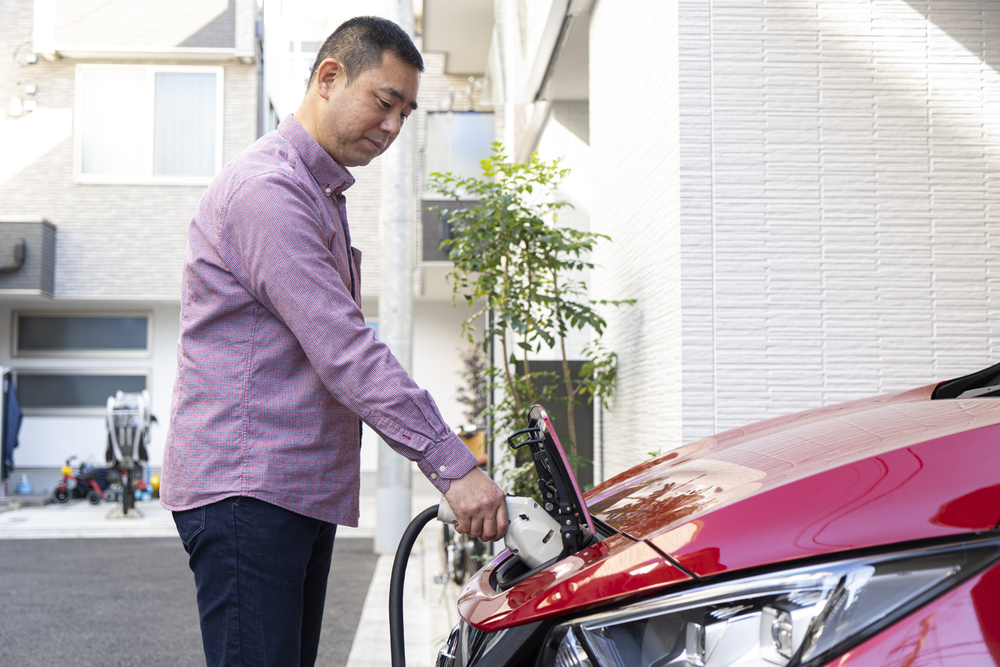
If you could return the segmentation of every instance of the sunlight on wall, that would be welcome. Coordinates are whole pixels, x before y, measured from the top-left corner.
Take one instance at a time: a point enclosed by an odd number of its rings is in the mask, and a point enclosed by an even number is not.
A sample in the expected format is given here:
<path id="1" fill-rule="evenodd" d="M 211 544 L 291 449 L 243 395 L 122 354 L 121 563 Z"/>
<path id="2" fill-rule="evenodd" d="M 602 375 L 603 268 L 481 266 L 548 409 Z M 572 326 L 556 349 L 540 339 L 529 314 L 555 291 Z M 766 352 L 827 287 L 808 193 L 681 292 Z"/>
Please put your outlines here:
<path id="1" fill-rule="evenodd" d="M 39 109 L 24 118 L 0 121 L 0 185 L 4 184 L 14 176 L 71 136 L 72 126 L 72 111 L 68 109 Z"/>
<path id="2" fill-rule="evenodd" d="M 902 0 L 891 3 L 864 3 L 864 11 L 870 12 L 871 24 L 876 31 L 879 25 L 892 26 L 905 21 L 925 25 L 927 32 L 925 37 L 915 34 L 911 40 L 897 40 L 892 43 L 892 57 L 875 62 L 877 69 L 902 71 L 918 79 L 926 77 L 929 87 L 928 94 L 933 102 L 954 105 L 955 111 L 967 118 L 978 113 L 985 129 L 990 128 L 988 135 L 996 137 L 1000 124 L 1000 73 L 984 61 L 980 54 L 974 54 L 940 27 Z M 831 3 L 822 4 L 824 20 L 843 21 L 846 26 L 858 21 L 858 10 L 849 3 Z M 970 95 L 980 94 L 986 99 L 987 105 L 978 109 L 968 104 Z M 960 122 L 969 128 L 968 120 Z M 978 76 L 970 76 L 970 72 L 977 72 Z"/>

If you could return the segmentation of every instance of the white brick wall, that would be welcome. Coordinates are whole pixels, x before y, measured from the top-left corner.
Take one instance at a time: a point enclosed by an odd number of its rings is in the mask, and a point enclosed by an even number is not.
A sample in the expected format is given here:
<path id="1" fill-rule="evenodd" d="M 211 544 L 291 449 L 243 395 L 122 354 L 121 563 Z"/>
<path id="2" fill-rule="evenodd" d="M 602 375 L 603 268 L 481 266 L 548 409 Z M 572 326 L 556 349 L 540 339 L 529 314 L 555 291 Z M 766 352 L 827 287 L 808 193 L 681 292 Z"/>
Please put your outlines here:
<path id="1" fill-rule="evenodd" d="M 638 297 L 638 306 L 611 314 L 606 343 L 621 355 L 616 410 L 605 419 L 605 477 L 637 462 L 649 451 L 665 450 L 700 437 L 776 415 L 946 379 L 996 362 L 994 311 L 1000 267 L 995 253 L 1000 192 L 1000 3 L 969 0 L 840 0 L 636 2 L 597 0 L 590 28 L 591 139 L 594 197 L 591 228 L 615 238 L 599 255 L 592 291 L 597 298 Z"/>
<path id="2" fill-rule="evenodd" d="M 594 258 L 603 270 L 596 272 L 592 290 L 597 299 L 637 298 L 638 305 L 607 314 L 610 326 L 603 339 L 620 357 L 618 391 L 614 412 L 605 416 L 605 477 L 634 465 L 649 451 L 678 445 L 681 437 L 681 329 L 680 180 L 677 21 L 677 1 L 599 0 L 593 10 L 590 28 L 590 143 L 593 157 L 591 231 L 612 235 L 614 243 L 602 245 Z"/>
<path id="3" fill-rule="evenodd" d="M 706 3 L 681 1 L 681 122 L 685 441 L 770 416 L 945 379 L 995 362 L 993 308 L 996 298 L 1000 135 L 1000 4 L 993 2 L 863 0 L 763 3 L 748 0 Z"/>

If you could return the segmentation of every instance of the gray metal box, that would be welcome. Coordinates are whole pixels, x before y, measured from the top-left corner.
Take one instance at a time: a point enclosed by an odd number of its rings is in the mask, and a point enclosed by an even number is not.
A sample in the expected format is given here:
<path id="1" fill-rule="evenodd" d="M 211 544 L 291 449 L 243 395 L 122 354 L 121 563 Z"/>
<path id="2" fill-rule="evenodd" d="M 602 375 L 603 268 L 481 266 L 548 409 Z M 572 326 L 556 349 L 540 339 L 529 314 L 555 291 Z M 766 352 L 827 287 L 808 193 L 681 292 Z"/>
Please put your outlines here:
<path id="1" fill-rule="evenodd" d="M 53 296 L 55 283 L 56 226 L 47 220 L 24 221 L 7 218 L 0 220 L 0 270 L 7 268 L 12 270 L 0 273 L 0 296 L 12 294 L 27 294 Z M 17 248 L 24 240 L 23 262 L 19 268 L 14 269 L 17 265 Z"/>
<path id="2" fill-rule="evenodd" d="M 440 244 L 445 240 L 452 238 L 453 233 L 450 225 L 438 210 L 428 210 L 429 207 L 437 207 L 446 211 L 450 211 L 462 208 L 470 208 L 480 205 L 478 200 L 459 201 L 449 200 L 426 200 L 422 200 L 421 221 L 423 230 L 422 237 L 422 251 L 421 258 L 423 262 L 446 262 L 450 261 L 448 254 L 440 248 Z"/>

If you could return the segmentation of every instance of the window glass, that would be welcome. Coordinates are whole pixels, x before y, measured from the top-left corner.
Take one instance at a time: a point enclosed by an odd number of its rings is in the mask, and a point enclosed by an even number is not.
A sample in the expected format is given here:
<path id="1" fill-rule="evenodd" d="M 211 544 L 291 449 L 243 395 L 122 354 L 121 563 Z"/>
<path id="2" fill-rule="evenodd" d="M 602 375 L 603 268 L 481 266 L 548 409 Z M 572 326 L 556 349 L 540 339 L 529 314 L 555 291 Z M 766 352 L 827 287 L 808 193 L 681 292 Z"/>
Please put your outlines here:
<path id="1" fill-rule="evenodd" d="M 126 392 L 140 392 L 147 388 L 147 375 L 131 374 L 111 374 L 43 373 L 21 371 L 16 374 L 16 384 L 19 402 L 23 409 L 106 408 L 107 399 L 120 390 Z"/>
<path id="2" fill-rule="evenodd" d="M 213 175 L 215 170 L 216 90 L 216 76 L 209 73 L 180 73 L 171 72 L 155 74 L 154 151 L 154 174 L 194 175 Z"/>
<path id="3" fill-rule="evenodd" d="M 147 351 L 149 343 L 149 316 L 84 316 L 28 315 L 16 313 L 17 354 L 44 353 L 67 353 L 91 351 Z"/>
<path id="4" fill-rule="evenodd" d="M 452 170 L 466 177 L 482 177 L 480 161 L 489 157 L 492 152 L 492 145 L 494 138 L 494 119 L 493 114 L 476 113 L 456 113 L 453 118 L 451 132 L 452 158 Z"/>
<path id="5" fill-rule="evenodd" d="M 426 118 L 426 133 L 424 163 L 427 177 L 432 173 L 445 173 L 452 171 L 451 164 L 451 118 L 454 114 L 446 113 L 429 113 Z"/>
<path id="6" fill-rule="evenodd" d="M 88 174 L 98 174 L 138 176 L 148 172 L 148 153 L 136 139 L 146 133 L 144 125 L 148 120 L 143 92 L 147 75 L 141 70 L 85 70 L 80 73 L 78 111 L 81 115 L 82 136 L 81 145 L 81 172 Z"/>
<path id="7" fill-rule="evenodd" d="M 188 182 L 182 179 L 208 179 L 218 170 L 221 144 L 219 94 L 222 84 L 222 68 L 198 68 L 79 65 L 77 78 L 78 168 L 81 180 L 94 182 L 149 181 Z"/>
<path id="8" fill-rule="evenodd" d="M 425 156 L 426 176 L 434 172 L 443 173 L 450 172 L 463 177 L 481 177 L 480 161 L 489 157 L 492 153 L 492 145 L 494 138 L 494 117 L 492 113 L 465 112 L 432 112 L 427 115 L 426 129 Z"/>

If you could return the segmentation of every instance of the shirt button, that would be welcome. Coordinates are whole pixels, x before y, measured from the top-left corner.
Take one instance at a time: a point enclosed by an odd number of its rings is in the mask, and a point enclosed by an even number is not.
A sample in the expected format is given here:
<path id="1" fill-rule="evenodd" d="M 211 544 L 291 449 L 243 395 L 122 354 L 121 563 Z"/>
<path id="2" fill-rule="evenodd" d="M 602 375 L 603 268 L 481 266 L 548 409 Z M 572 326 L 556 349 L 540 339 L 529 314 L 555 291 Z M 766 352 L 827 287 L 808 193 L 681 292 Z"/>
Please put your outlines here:
<path id="1" fill-rule="evenodd" d="M 439 478 L 437 477 L 439 476 L 435 473 L 431 473 L 430 478 L 433 479 L 431 480 Z"/>
<path id="2" fill-rule="evenodd" d="M 326 189 L 325 187 L 325 193 L 329 196 L 332 192 L 331 188 L 327 187 Z"/>
<path id="3" fill-rule="evenodd" d="M 446 472 L 447 468 L 445 465 L 441 465 L 439 469 L 442 473 Z"/>

